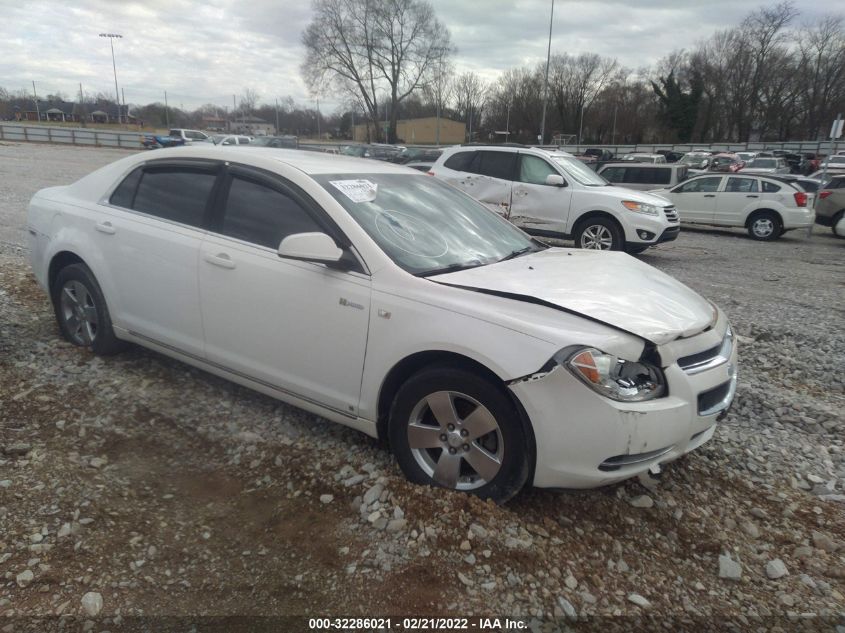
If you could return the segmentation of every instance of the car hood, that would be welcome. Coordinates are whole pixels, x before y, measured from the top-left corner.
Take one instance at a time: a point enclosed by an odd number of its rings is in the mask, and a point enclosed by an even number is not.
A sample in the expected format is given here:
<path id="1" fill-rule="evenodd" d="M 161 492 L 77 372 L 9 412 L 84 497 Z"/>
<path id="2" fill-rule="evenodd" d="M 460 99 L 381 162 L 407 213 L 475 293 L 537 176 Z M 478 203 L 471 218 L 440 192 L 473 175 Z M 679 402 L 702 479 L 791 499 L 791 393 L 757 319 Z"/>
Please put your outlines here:
<path id="1" fill-rule="evenodd" d="M 435 282 L 514 299 L 547 305 L 597 321 L 636 335 L 657 345 L 697 334 L 713 324 L 717 316 L 715 307 L 695 292 L 668 275 L 622 252 L 610 252 L 557 248 L 550 249 L 498 263 L 430 277 Z"/>

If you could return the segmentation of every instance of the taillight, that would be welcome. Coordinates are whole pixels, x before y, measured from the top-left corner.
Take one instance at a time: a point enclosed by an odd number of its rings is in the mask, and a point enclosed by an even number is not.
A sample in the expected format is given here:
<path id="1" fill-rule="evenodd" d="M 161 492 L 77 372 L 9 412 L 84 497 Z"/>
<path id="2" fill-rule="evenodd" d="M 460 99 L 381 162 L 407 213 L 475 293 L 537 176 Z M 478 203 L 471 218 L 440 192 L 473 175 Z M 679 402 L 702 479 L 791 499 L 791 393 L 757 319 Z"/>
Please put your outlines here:
<path id="1" fill-rule="evenodd" d="M 794 192 L 794 198 L 798 207 L 805 207 L 807 203 L 808 197 L 805 192 Z"/>
<path id="2" fill-rule="evenodd" d="M 820 191 L 819 198 L 821 199 L 825 199 L 830 196 L 833 192 L 829 190 L 825 190 L 821 192 Z"/>
<path id="3" fill-rule="evenodd" d="M 435 175 L 433 171 L 429 171 L 425 173 L 430 176 L 434 176 Z"/>

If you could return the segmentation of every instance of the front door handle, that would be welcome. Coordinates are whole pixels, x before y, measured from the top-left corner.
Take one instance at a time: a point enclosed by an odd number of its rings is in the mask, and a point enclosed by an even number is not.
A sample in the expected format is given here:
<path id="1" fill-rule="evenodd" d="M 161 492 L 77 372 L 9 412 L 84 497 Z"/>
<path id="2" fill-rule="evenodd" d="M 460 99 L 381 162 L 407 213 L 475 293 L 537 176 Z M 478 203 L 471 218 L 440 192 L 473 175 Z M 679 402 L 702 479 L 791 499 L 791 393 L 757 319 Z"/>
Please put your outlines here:
<path id="1" fill-rule="evenodd" d="M 213 265 L 227 269 L 232 269 L 236 268 L 235 262 L 231 260 L 230 256 L 225 253 L 219 253 L 216 255 L 204 254 L 203 258 L 207 262 Z"/>
<path id="2" fill-rule="evenodd" d="M 714 198 L 715 196 L 715 194 L 705 194 L 704 197 L 710 198 Z"/>
<path id="3" fill-rule="evenodd" d="M 105 234 L 112 235 L 116 233 L 116 229 L 112 225 L 110 222 L 106 221 L 106 222 L 99 223 L 95 225 L 95 229 L 100 232 Z"/>
<path id="4" fill-rule="evenodd" d="M 760 196 L 751 194 L 749 195 L 748 195 L 745 197 L 752 198 L 757 198 Z"/>

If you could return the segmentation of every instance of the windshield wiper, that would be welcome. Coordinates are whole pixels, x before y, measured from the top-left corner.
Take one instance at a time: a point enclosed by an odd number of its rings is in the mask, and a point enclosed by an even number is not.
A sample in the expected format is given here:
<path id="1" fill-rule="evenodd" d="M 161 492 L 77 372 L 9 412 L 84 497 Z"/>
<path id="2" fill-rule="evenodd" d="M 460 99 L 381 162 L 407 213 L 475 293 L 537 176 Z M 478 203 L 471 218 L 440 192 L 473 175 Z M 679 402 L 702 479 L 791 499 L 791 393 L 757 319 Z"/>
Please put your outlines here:
<path id="1" fill-rule="evenodd" d="M 466 264 L 456 263 L 450 264 L 444 267 L 419 272 L 414 275 L 418 277 L 426 277 L 446 273 L 456 272 L 485 265 L 483 262 L 475 262 Z"/>
<path id="2" fill-rule="evenodd" d="M 529 245 L 521 249 L 514 250 L 509 254 L 498 260 L 498 262 L 506 261 L 520 256 L 526 254 L 531 250 L 532 250 L 533 246 Z"/>

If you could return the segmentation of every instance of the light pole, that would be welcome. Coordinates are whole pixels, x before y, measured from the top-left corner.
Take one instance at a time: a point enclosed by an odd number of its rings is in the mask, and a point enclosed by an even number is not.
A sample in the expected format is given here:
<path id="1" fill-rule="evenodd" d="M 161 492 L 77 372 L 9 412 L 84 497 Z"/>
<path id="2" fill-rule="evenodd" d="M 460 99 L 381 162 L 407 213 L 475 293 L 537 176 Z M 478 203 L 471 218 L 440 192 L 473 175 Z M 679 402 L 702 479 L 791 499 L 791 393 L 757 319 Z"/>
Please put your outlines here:
<path id="1" fill-rule="evenodd" d="M 116 97 L 116 101 L 118 109 L 118 123 L 121 123 L 120 100 L 120 94 L 118 89 L 118 85 L 116 71 L 116 66 L 114 52 L 113 41 L 117 38 L 119 39 L 123 37 L 121 34 L 111 33 L 100 33 L 99 36 L 102 37 L 109 38 L 113 63 Z"/>
<path id="2" fill-rule="evenodd" d="M 550 53 L 554 8 L 554 0 L 552 0 L 549 30 L 549 35 L 547 55 L 547 61 L 545 70 L 545 74 L 543 96 L 543 105 L 540 134 L 540 144 L 543 145 L 545 138 L 545 124 L 548 87 L 548 79 L 550 60 Z"/>

